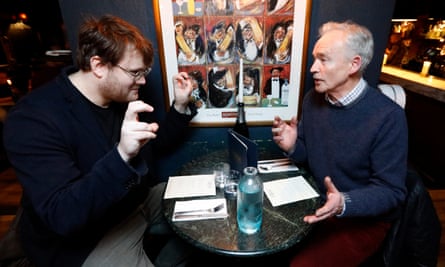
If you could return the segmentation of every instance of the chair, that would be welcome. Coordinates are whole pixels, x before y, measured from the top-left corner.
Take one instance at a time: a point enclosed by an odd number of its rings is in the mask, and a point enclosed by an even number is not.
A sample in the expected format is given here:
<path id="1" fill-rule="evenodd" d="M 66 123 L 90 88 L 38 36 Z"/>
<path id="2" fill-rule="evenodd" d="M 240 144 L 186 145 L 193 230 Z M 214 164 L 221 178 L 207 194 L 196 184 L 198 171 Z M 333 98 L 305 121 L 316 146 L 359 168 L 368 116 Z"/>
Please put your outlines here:
<path id="1" fill-rule="evenodd" d="M 406 100 L 406 95 L 404 90 L 400 85 L 392 84 L 380 84 L 379 83 L 378 88 L 381 92 L 403 108 L 405 108 Z"/>
<path id="2" fill-rule="evenodd" d="M 18 225 L 22 212 L 22 207 L 20 206 L 17 211 L 16 216 L 12 222 L 8 231 L 5 235 L 0 241 L 0 251 L 2 252 L 0 255 L 0 267 L 34 267 L 26 258 L 24 254 L 19 236 L 19 232 Z"/>
<path id="3" fill-rule="evenodd" d="M 407 174 L 406 185 L 408 190 L 408 194 L 399 219 L 395 221 L 387 235 L 381 250 L 365 263 L 362 267 L 368 266 L 403 267 L 417 266 L 432 267 L 436 266 L 439 253 L 441 233 L 441 225 L 431 198 L 423 183 L 421 178 L 415 170 L 409 169 Z"/>

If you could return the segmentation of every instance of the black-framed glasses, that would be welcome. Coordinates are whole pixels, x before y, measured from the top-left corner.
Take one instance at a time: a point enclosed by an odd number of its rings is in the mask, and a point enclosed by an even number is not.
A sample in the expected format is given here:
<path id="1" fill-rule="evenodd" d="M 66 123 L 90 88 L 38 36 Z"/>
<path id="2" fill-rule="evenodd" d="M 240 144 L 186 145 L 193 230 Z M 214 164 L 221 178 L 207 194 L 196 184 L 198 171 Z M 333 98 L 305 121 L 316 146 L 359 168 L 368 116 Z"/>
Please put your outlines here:
<path id="1" fill-rule="evenodd" d="M 150 73 L 152 69 L 149 66 L 148 68 L 144 70 L 140 70 L 136 71 L 129 70 L 123 67 L 118 64 L 116 66 L 118 67 L 125 72 L 131 76 L 134 80 L 138 80 L 143 77 L 145 77 Z"/>

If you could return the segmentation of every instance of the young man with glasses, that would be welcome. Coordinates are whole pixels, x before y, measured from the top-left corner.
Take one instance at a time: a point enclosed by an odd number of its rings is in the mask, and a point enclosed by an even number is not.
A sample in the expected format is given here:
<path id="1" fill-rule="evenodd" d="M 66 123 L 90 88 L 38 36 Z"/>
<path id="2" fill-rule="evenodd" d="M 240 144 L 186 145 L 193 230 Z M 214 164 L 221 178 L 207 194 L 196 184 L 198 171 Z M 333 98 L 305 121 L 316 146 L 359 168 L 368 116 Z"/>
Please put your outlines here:
<path id="1" fill-rule="evenodd" d="M 152 112 L 154 108 L 139 99 L 139 90 L 145 83 L 153 62 L 153 47 L 136 27 L 117 17 L 106 15 L 99 19 L 88 18 L 80 28 L 78 39 L 77 66 L 67 68 L 53 81 L 25 96 L 10 112 L 5 125 L 4 138 L 8 156 L 24 189 L 22 202 L 23 210 L 19 226 L 22 245 L 27 258 L 36 266 L 154 266 L 143 249 L 144 233 L 164 227 L 165 223 L 161 210 L 161 202 L 165 183 L 157 183 L 150 168 L 150 164 L 158 153 L 171 151 L 182 140 L 189 122 L 196 113 L 194 106 L 188 104 L 192 88 L 187 72 L 173 76 L 175 100 L 164 122 L 160 123 L 143 121 L 143 116 Z M 155 262 L 156 266 L 174 265 L 181 261 L 181 251 L 174 255 L 168 254 L 169 264 L 160 255 Z"/>

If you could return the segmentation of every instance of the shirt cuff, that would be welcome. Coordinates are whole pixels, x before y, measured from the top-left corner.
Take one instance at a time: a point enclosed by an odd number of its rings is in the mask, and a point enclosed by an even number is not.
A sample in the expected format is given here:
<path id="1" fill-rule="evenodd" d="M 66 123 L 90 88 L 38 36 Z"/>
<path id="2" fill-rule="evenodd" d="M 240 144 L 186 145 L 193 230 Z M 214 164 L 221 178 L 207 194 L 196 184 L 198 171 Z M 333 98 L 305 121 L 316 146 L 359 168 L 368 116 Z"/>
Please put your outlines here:
<path id="1" fill-rule="evenodd" d="M 341 213 L 340 213 L 335 216 L 340 217 L 341 217 L 345 214 L 346 208 L 346 202 L 348 198 L 349 200 L 349 196 L 347 194 L 341 193 L 343 196 L 343 205 Z"/>
<path id="2" fill-rule="evenodd" d="M 344 212 L 345 214 L 346 206 L 344 201 L 342 211 L 341 213 L 336 215 L 338 217 L 339 217 L 343 216 Z"/>

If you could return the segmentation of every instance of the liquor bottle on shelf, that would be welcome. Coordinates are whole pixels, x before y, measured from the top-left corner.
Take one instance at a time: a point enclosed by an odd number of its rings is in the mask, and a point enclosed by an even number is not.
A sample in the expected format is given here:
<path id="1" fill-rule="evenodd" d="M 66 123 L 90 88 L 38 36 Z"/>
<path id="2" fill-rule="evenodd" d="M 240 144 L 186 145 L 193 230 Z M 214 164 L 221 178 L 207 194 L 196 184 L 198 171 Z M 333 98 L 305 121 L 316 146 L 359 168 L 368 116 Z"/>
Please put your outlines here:
<path id="1" fill-rule="evenodd" d="M 237 105 L 238 107 L 237 112 L 237 116 L 234 128 L 232 129 L 236 132 L 246 137 L 247 138 L 249 138 L 249 131 L 246 120 L 244 106 L 244 100 L 243 91 L 244 87 L 243 74 L 243 59 L 241 58 L 239 63 L 240 63 L 239 79 L 238 88 L 238 101 Z"/>
<path id="2" fill-rule="evenodd" d="M 238 106 L 236 122 L 234 127 L 233 130 L 238 133 L 246 137 L 247 138 L 249 138 L 249 130 L 246 121 L 244 107 L 244 103 L 242 102 L 238 102 Z"/>
<path id="3" fill-rule="evenodd" d="M 289 83 L 287 79 L 285 79 L 284 84 L 283 84 L 281 89 L 282 91 L 281 100 L 281 104 L 284 105 L 288 105 L 289 91 Z"/>

